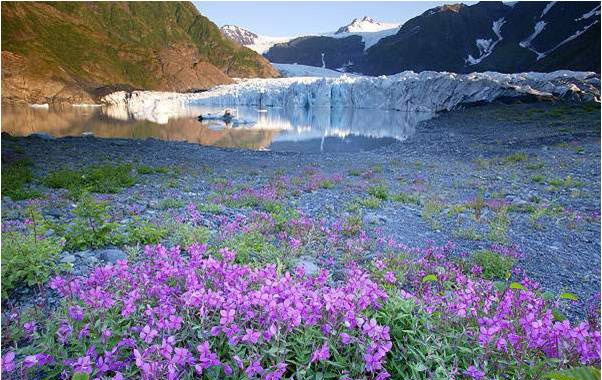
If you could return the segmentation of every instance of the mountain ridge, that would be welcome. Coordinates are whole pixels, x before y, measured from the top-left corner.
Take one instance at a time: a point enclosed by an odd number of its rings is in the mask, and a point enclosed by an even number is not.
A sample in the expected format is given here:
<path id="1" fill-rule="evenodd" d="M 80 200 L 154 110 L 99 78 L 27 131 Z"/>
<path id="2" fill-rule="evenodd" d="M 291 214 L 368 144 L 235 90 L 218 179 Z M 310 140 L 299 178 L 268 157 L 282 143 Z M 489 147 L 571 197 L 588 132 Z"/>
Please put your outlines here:
<path id="1" fill-rule="evenodd" d="M 223 37 L 216 25 L 204 16 L 189 2 L 70 3 L 66 2 L 44 3 L 2 2 L 2 102 L 48 103 L 55 102 L 93 102 L 100 93 L 116 89 L 138 89 L 180 91 L 191 91 L 207 89 L 218 84 L 232 83 L 232 77 L 274 77 L 279 75 L 267 60 L 248 49 L 240 46 Z"/>

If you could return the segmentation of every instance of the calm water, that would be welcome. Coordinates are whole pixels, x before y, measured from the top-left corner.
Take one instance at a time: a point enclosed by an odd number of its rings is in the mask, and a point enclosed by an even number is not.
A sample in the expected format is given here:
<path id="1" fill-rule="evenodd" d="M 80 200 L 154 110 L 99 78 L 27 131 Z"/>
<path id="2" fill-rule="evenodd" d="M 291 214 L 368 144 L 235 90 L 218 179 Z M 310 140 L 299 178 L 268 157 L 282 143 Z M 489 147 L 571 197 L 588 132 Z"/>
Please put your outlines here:
<path id="1" fill-rule="evenodd" d="M 254 107 L 232 107 L 239 119 L 252 120 L 253 124 L 237 125 L 227 124 L 219 120 L 198 121 L 196 116 L 206 113 L 224 112 L 222 107 L 197 106 L 155 113 L 132 113 L 122 107 L 79 107 L 67 106 L 47 109 L 18 106 L 3 106 L 2 111 L 2 131 L 14 135 L 25 136 L 35 133 L 46 133 L 56 137 L 77 136 L 90 133 L 100 138 L 131 138 L 136 139 L 155 138 L 163 140 L 180 141 L 222 147 L 234 147 L 264 150 L 310 152 L 349 152 L 369 150 L 410 138 L 419 122 L 431 118 L 432 114 L 356 109 L 286 109 L 270 108 L 262 111 Z"/>

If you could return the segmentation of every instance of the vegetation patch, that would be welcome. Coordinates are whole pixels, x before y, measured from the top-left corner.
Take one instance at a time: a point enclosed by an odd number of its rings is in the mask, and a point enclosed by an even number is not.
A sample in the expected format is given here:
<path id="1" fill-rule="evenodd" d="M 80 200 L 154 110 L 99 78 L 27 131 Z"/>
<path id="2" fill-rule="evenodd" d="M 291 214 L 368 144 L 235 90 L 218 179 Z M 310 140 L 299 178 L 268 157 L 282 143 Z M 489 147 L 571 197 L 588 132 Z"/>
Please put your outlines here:
<path id="1" fill-rule="evenodd" d="M 41 193 L 37 191 L 29 189 L 28 186 L 33 180 L 33 173 L 32 168 L 33 164 L 31 160 L 27 158 L 20 158 L 10 162 L 2 163 L 2 177 L 1 181 L 2 185 L 2 195 L 7 196 L 14 200 L 21 200 L 39 197 Z"/>
<path id="2" fill-rule="evenodd" d="M 136 177 L 132 175 L 132 166 L 129 164 L 122 164 L 116 165 L 107 164 L 103 165 L 93 165 L 80 170 L 63 169 L 50 173 L 43 182 L 50 188 L 62 188 L 67 189 L 74 195 L 78 196 L 86 192 L 105 193 L 116 193 L 125 188 L 133 186 L 136 182 Z"/>

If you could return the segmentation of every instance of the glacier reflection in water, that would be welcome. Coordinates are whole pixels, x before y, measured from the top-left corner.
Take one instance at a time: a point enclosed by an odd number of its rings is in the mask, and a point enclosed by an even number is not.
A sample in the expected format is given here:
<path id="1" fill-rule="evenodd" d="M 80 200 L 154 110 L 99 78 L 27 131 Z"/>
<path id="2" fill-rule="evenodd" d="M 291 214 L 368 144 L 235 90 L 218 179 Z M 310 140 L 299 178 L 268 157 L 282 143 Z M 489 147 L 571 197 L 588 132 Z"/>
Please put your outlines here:
<path id="1" fill-rule="evenodd" d="M 370 150 L 397 141 L 406 139 L 413 134 L 418 123 L 434 116 L 430 113 L 416 113 L 379 110 L 344 108 L 271 108 L 260 110 L 254 107 L 232 107 L 236 117 L 253 123 L 237 125 L 217 120 L 197 121 L 199 114 L 224 112 L 222 107 L 188 105 L 179 107 L 157 108 L 134 112 L 119 106 L 107 106 L 90 108 L 65 106 L 58 108 L 40 109 L 12 106 L 3 107 L 2 131 L 21 136 L 37 133 L 46 133 L 56 137 L 75 136 L 91 133 L 98 137 L 109 138 L 132 138 L 136 139 L 153 138 L 171 141 L 184 141 L 205 145 L 266 150 L 310 152 L 330 152 Z"/>

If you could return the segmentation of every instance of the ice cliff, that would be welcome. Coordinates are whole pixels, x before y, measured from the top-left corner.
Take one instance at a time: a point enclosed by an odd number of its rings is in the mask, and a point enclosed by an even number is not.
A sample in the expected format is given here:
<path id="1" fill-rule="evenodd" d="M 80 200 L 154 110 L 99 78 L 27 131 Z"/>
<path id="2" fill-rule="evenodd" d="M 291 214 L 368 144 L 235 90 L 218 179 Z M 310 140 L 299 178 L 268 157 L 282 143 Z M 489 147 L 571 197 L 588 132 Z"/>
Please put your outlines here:
<path id="1" fill-rule="evenodd" d="M 557 71 L 550 73 L 529 73 L 505 74 L 490 72 L 466 74 L 458 74 L 442 72 L 405 72 L 390 76 L 373 77 L 361 76 L 343 76 L 336 78 L 297 77 L 291 78 L 243 80 L 235 84 L 218 86 L 208 91 L 200 93 L 176 93 L 137 91 L 131 93 L 117 92 L 106 96 L 101 100 L 107 104 L 118 107 L 126 107 L 130 113 L 142 112 L 146 113 L 195 105 L 229 106 L 244 105 L 262 107 L 329 107 L 333 108 L 344 107 L 390 110 L 435 112 L 454 109 L 464 105 L 485 103 L 504 98 L 527 98 L 562 99 L 572 101 L 600 101 L 600 76 L 592 72 Z"/>

